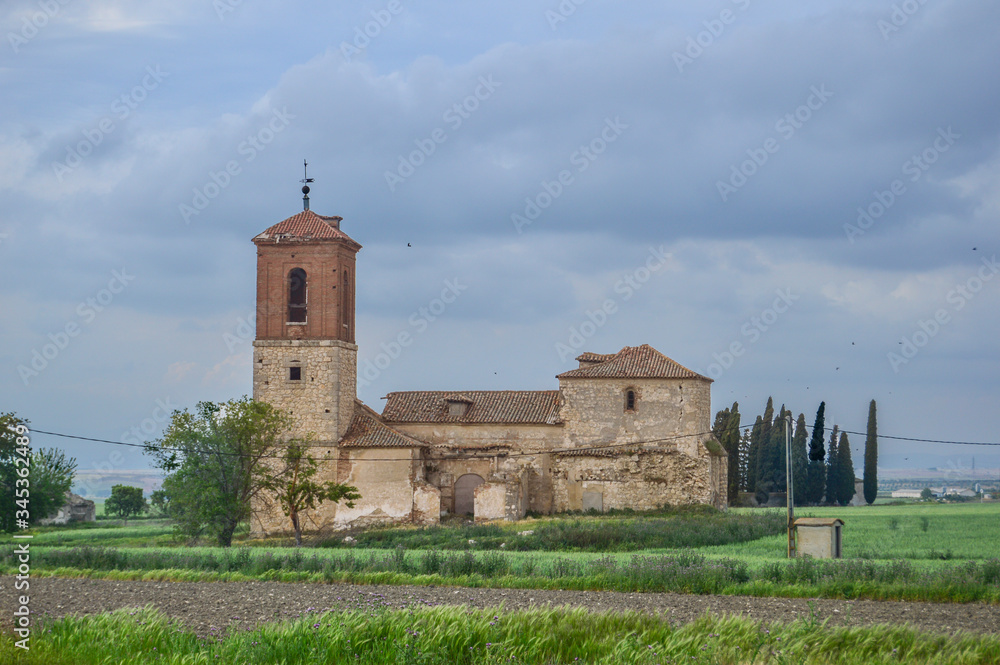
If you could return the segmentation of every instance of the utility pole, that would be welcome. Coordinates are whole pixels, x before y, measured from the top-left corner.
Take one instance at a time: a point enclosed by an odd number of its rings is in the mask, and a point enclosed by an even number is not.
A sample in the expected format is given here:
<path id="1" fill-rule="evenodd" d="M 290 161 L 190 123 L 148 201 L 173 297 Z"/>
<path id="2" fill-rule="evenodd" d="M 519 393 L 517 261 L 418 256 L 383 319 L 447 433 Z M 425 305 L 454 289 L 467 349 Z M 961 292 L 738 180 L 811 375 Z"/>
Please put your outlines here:
<path id="1" fill-rule="evenodd" d="M 796 546 L 794 532 L 794 518 L 793 475 L 792 448 L 792 418 L 790 414 L 785 416 L 786 436 L 786 475 L 787 525 L 788 537 L 787 554 L 788 558 L 794 558 L 796 554 Z"/>

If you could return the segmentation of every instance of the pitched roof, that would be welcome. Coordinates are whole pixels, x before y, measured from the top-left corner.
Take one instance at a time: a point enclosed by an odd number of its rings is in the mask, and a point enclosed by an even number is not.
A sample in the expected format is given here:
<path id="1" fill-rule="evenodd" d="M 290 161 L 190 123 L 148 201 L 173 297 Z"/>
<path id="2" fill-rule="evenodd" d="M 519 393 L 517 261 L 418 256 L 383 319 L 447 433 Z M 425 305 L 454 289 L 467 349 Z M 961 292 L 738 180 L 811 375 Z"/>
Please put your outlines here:
<path id="1" fill-rule="evenodd" d="M 256 242 L 276 242 L 299 241 L 332 240 L 343 240 L 361 247 L 338 227 L 342 218 L 338 216 L 322 216 L 310 210 L 305 210 L 270 227 L 252 239 Z"/>
<path id="2" fill-rule="evenodd" d="M 590 352 L 585 352 L 574 359 L 580 362 L 595 363 L 603 362 L 614 357 L 617 354 L 601 354 Z"/>
<path id="3" fill-rule="evenodd" d="M 635 347 L 625 347 L 616 354 L 604 356 L 600 354 L 585 353 L 577 360 L 598 361 L 593 364 L 559 374 L 556 378 L 671 378 L 711 380 L 683 366 L 657 351 L 647 344 Z M 606 358 L 602 362 L 599 358 Z"/>
<path id="4" fill-rule="evenodd" d="M 382 415 L 386 422 L 425 423 L 492 423 L 515 424 L 558 424 L 559 391 L 525 391 L 503 390 L 499 391 L 410 391 L 389 393 Z M 449 415 L 448 401 L 464 402 L 469 406 L 462 415 Z"/>
<path id="5" fill-rule="evenodd" d="M 354 415 L 348 430 L 339 443 L 340 447 L 363 448 L 404 448 L 423 447 L 427 444 L 399 432 L 384 424 L 381 417 L 374 411 L 359 401 L 356 401 Z"/>

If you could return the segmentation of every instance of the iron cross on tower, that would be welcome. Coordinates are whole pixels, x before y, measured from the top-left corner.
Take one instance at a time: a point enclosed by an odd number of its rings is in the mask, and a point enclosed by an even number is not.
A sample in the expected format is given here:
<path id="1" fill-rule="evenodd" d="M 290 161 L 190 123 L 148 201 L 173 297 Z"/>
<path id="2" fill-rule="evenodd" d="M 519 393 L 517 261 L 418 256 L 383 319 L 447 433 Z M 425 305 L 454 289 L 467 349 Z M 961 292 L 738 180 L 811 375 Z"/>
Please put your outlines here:
<path id="1" fill-rule="evenodd" d="M 307 169 L 308 165 L 306 160 L 304 158 L 304 178 L 300 182 L 304 184 L 302 188 L 303 196 L 303 206 L 304 211 L 309 211 L 309 199 L 308 195 L 310 191 L 308 184 L 314 182 L 314 178 L 309 178 L 307 174 Z"/>

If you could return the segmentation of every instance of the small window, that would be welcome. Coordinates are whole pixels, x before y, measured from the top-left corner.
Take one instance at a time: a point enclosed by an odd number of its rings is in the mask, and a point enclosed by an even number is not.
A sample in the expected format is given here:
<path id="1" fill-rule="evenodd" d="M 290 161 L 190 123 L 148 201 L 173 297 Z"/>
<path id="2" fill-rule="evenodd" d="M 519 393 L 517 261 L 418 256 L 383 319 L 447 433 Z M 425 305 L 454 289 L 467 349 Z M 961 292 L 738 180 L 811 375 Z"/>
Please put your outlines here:
<path id="1" fill-rule="evenodd" d="M 289 381 L 301 381 L 302 377 L 301 368 L 300 366 L 291 366 L 288 368 L 289 372 Z"/>
<path id="2" fill-rule="evenodd" d="M 631 389 L 628 389 L 625 394 L 625 412 L 634 412 L 636 409 L 636 400 L 637 398 L 635 390 Z"/>
<path id="3" fill-rule="evenodd" d="M 287 321 L 290 323 L 306 323 L 307 317 L 307 276 L 305 271 L 300 268 L 296 268 L 290 271 L 288 279 L 288 317 Z"/>
<path id="4" fill-rule="evenodd" d="M 448 402 L 448 416 L 463 416 L 467 413 L 468 404 L 461 401 L 449 401 Z"/>

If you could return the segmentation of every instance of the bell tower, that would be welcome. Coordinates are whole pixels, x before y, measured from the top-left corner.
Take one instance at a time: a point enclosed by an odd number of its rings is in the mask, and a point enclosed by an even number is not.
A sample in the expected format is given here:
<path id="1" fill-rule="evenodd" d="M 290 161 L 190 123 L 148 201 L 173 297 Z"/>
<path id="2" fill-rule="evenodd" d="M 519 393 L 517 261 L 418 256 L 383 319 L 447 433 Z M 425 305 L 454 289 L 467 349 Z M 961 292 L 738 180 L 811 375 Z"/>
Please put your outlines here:
<path id="1" fill-rule="evenodd" d="M 355 343 L 355 258 L 361 246 L 340 229 L 341 217 L 320 215 L 308 209 L 308 184 L 303 187 L 304 210 L 272 226 L 253 238 L 257 251 L 256 338 L 254 342 L 253 375 L 253 397 L 291 414 L 295 422 L 292 434 L 297 438 L 313 432 L 319 445 L 334 446 L 347 431 L 354 413 L 357 377 L 357 347 Z"/>

